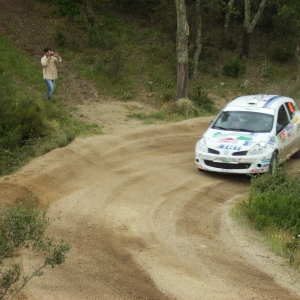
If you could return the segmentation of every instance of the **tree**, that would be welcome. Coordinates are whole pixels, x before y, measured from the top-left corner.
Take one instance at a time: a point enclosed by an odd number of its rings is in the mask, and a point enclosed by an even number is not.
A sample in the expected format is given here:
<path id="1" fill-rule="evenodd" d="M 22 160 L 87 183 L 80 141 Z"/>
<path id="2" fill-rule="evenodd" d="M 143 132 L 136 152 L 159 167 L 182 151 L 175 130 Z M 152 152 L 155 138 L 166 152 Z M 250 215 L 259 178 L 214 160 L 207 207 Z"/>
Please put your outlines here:
<path id="1" fill-rule="evenodd" d="M 89 26 L 94 27 L 95 25 L 95 7 L 99 8 L 109 2 L 109 0 L 55 0 L 55 1 L 57 5 L 57 10 L 60 15 L 65 16 L 72 20 L 73 20 L 75 16 L 80 14 L 82 9 L 84 8 L 85 13 Z"/>
<path id="2" fill-rule="evenodd" d="M 267 0 L 262 0 L 261 2 L 258 10 L 251 23 L 250 21 L 250 17 L 251 11 L 250 0 L 244 0 L 245 4 L 245 10 L 244 25 L 242 43 L 242 51 L 240 57 L 242 58 L 249 55 L 249 52 L 250 38 L 253 31 L 263 12 Z"/>
<path id="3" fill-rule="evenodd" d="M 224 29 L 226 35 L 228 31 L 228 30 L 231 17 L 233 9 L 234 1 L 235 0 L 229 0 L 229 2 L 228 2 L 226 11 L 225 20 Z"/>
<path id="4" fill-rule="evenodd" d="M 195 80 L 196 80 L 198 72 L 198 63 L 202 48 L 201 38 L 202 32 L 202 27 L 201 10 L 200 6 L 201 4 L 201 0 L 196 0 L 196 12 L 197 24 L 196 43 L 196 50 L 194 54 L 193 63 L 193 68 L 192 79 Z"/>
<path id="5" fill-rule="evenodd" d="M 95 25 L 95 18 L 94 11 L 92 3 L 92 0 L 86 0 L 85 3 L 85 11 L 88 22 L 88 24 L 92 27 L 96 26 Z"/>
<path id="6" fill-rule="evenodd" d="M 0 205 L 0 295 L 0 300 L 9 295 L 14 299 L 25 286 L 33 277 L 42 275 L 42 270 L 49 266 L 54 267 L 63 263 L 66 258 L 66 254 L 71 248 L 69 244 L 65 242 L 63 237 L 59 243 L 55 243 L 52 238 L 45 236 L 46 230 L 50 224 L 50 220 L 47 216 L 48 206 L 42 210 L 37 209 L 36 204 L 36 198 L 32 197 L 15 206 L 11 206 L 4 210 Z M 17 254 L 24 248 L 29 249 L 33 252 L 43 253 L 45 258 L 44 263 L 40 266 L 31 274 L 23 274 L 20 264 L 17 261 Z M 21 275 L 23 278 L 21 281 Z"/>
<path id="7" fill-rule="evenodd" d="M 177 88 L 175 98 L 175 102 L 182 98 L 187 98 L 188 94 L 188 49 L 187 45 L 189 33 L 189 27 L 187 21 L 186 11 L 185 0 L 175 0 L 177 19 L 177 38 L 176 42 L 177 62 Z"/>
<path id="8" fill-rule="evenodd" d="M 280 2 L 282 3 L 277 2 L 277 6 L 278 17 L 282 20 L 293 20 L 292 25 L 291 25 L 296 33 L 298 34 L 298 39 L 295 54 L 296 59 L 297 63 L 297 82 L 299 82 L 300 80 L 300 37 L 299 39 L 300 33 L 300 4 L 298 0 L 284 0 Z"/>

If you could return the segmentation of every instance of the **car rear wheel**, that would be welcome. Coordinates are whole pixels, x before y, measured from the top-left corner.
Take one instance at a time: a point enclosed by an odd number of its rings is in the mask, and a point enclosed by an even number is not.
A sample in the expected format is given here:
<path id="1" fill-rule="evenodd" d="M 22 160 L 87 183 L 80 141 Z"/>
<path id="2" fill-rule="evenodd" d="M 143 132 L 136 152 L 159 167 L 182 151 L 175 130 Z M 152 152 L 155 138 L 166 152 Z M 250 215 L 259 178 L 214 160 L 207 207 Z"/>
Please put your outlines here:
<path id="1" fill-rule="evenodd" d="M 278 162 L 278 156 L 276 152 L 274 152 L 271 159 L 269 167 L 269 171 L 272 175 L 273 174 L 277 171 L 276 170 Z"/>
<path id="2" fill-rule="evenodd" d="M 294 158 L 300 158 L 300 150 L 298 151 L 291 156 Z"/>

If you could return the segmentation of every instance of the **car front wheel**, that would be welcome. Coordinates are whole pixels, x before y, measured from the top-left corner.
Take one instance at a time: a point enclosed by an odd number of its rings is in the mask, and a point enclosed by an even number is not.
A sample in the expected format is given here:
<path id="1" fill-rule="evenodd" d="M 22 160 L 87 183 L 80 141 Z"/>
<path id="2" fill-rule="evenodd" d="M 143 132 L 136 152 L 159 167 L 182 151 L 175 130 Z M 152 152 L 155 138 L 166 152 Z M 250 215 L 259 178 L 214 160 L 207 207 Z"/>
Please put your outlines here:
<path id="1" fill-rule="evenodd" d="M 272 174 L 274 174 L 276 170 L 278 162 L 278 156 L 276 152 L 274 152 L 271 158 L 271 159 L 269 167 L 269 172 Z"/>

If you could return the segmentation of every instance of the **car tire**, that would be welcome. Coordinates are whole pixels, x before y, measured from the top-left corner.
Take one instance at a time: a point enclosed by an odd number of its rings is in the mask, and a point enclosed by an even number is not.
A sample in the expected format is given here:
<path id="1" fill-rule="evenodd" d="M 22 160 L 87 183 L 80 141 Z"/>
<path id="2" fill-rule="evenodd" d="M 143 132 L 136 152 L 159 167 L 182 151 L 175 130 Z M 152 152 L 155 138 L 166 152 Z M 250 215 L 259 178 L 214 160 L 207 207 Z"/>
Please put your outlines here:
<path id="1" fill-rule="evenodd" d="M 276 170 L 278 163 L 278 156 L 277 152 L 274 152 L 271 158 L 269 168 L 269 173 L 273 174 L 277 171 Z"/>

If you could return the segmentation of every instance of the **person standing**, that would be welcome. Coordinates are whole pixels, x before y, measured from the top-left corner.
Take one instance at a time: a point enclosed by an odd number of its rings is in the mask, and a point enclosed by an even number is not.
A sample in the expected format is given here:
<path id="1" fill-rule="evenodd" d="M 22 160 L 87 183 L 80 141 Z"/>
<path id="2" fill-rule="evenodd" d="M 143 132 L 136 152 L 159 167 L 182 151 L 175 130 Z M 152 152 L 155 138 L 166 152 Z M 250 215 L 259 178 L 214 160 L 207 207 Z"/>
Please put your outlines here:
<path id="1" fill-rule="evenodd" d="M 46 100 L 50 101 L 52 96 L 53 91 L 55 86 L 55 81 L 57 78 L 57 68 L 56 64 L 62 62 L 62 58 L 59 56 L 58 52 L 52 52 L 51 48 L 47 47 L 44 50 L 44 55 L 41 59 L 41 63 L 43 67 L 43 77 L 45 82 L 47 86 L 47 91 L 45 97 Z"/>

